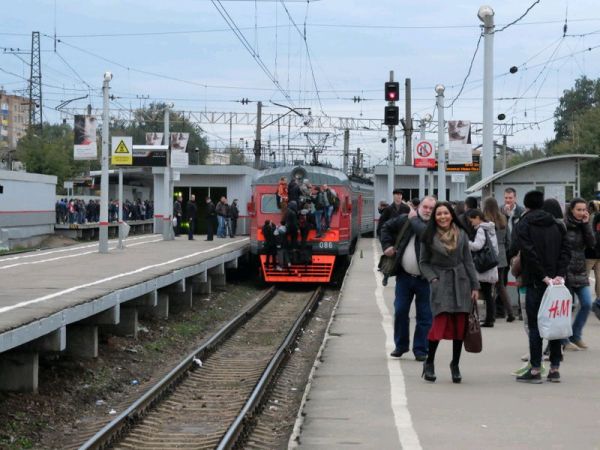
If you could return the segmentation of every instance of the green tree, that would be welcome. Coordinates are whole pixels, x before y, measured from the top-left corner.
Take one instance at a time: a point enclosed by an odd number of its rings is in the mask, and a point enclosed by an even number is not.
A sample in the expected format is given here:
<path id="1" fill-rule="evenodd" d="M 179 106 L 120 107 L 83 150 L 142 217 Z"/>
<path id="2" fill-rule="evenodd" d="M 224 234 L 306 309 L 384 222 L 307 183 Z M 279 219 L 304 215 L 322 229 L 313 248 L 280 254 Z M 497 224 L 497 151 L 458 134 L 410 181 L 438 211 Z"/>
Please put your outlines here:
<path id="1" fill-rule="evenodd" d="M 600 80 L 591 80 L 584 76 L 575 81 L 575 86 L 571 89 L 564 91 L 554 115 L 555 119 L 554 128 L 556 135 L 554 140 L 550 144 L 550 150 L 556 144 L 564 140 L 573 138 L 575 125 L 578 121 L 580 116 L 590 109 L 600 106 Z"/>
<path id="2" fill-rule="evenodd" d="M 83 175 L 90 170 L 100 169 L 99 161 L 74 161 L 73 156 L 74 139 L 73 130 L 68 124 L 54 125 L 45 123 L 42 132 L 31 130 L 19 140 L 16 152 L 16 158 L 24 163 L 28 172 L 57 176 L 57 189 L 62 190 L 63 182 L 76 176 Z"/>

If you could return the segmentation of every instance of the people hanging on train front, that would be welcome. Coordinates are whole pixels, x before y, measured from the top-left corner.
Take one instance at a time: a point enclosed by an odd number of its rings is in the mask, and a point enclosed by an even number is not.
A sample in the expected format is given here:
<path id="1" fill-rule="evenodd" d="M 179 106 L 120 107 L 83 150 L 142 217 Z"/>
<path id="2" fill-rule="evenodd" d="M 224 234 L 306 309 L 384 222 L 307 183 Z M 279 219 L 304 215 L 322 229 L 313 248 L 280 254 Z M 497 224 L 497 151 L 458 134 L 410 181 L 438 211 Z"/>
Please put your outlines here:
<path id="1" fill-rule="evenodd" d="M 279 209 L 284 209 L 287 205 L 289 200 L 288 193 L 288 185 L 286 177 L 282 176 L 279 181 L 276 196 L 277 194 L 277 201 Z"/>

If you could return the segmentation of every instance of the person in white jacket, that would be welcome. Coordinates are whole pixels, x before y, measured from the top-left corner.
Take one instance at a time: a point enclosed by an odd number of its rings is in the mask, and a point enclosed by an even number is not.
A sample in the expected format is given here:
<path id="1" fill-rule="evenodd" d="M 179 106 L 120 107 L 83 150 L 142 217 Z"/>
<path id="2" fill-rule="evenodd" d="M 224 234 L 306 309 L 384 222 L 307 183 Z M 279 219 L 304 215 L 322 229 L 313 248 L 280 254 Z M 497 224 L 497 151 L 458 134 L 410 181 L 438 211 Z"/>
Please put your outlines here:
<path id="1" fill-rule="evenodd" d="M 467 210 L 466 217 L 476 231 L 475 237 L 469 244 L 471 252 L 476 252 L 482 249 L 486 243 L 486 234 L 488 235 L 496 256 L 498 256 L 498 245 L 494 223 L 486 221 L 483 212 L 478 209 Z M 480 282 L 482 294 L 485 300 L 486 308 L 486 312 L 485 319 L 481 325 L 485 327 L 493 327 L 495 319 L 495 305 L 493 293 L 493 287 L 498 281 L 498 268 L 497 266 L 484 272 L 478 272 L 478 281 Z"/>

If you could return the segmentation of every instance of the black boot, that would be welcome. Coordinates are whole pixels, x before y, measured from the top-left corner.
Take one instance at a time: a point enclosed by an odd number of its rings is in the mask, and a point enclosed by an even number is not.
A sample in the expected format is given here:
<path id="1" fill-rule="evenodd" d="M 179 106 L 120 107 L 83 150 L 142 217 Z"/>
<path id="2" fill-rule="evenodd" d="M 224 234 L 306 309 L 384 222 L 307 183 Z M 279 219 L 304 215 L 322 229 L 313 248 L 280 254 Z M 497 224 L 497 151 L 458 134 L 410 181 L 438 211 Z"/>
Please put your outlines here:
<path id="1" fill-rule="evenodd" d="M 435 370 L 434 367 L 434 363 L 431 363 L 425 362 L 423 368 L 422 379 L 423 377 L 426 381 L 435 382 L 436 380 Z"/>
<path id="2" fill-rule="evenodd" d="M 453 383 L 461 383 L 462 379 L 458 364 L 452 364 L 451 362 L 450 366 L 452 379 Z"/>

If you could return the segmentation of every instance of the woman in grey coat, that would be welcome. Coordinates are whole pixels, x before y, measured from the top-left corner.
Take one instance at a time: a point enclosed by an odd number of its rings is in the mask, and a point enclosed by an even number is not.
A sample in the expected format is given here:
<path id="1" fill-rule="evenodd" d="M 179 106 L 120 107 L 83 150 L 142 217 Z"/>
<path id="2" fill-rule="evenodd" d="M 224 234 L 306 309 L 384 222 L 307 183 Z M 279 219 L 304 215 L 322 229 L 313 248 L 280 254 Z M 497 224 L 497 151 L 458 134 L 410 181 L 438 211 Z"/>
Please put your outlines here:
<path id="1" fill-rule="evenodd" d="M 461 383 L 459 364 L 468 315 L 471 311 L 478 297 L 479 284 L 476 271 L 469 248 L 469 238 L 462 228 L 450 203 L 440 201 L 433 210 L 432 217 L 423 235 L 420 258 L 420 266 L 422 274 L 431 284 L 431 307 L 434 318 L 428 335 L 429 347 L 427 359 L 424 364 L 423 378 L 432 382 L 436 380 L 434 365 L 435 355 L 440 339 L 453 340 L 453 357 L 450 365 L 453 383 Z"/>

